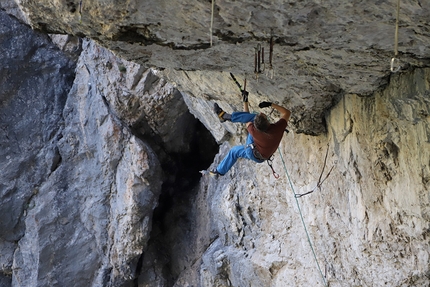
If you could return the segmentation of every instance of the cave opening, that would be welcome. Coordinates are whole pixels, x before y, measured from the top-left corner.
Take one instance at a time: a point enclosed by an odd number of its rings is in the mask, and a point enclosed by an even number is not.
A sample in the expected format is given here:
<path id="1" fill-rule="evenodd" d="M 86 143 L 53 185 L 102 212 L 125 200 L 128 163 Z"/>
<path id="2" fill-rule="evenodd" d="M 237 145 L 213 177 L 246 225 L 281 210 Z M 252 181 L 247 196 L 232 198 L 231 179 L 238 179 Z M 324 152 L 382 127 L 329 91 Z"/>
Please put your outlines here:
<path id="1" fill-rule="evenodd" d="M 191 130 L 189 138 L 189 152 L 178 152 L 159 155 L 160 160 L 165 177 L 158 204 L 153 213 L 152 228 L 146 251 L 140 258 L 136 271 L 137 278 L 135 286 L 144 286 L 149 283 L 154 284 L 160 283 L 164 286 L 173 286 L 179 275 L 177 264 L 178 256 L 174 248 L 187 241 L 185 228 L 189 233 L 194 227 L 191 221 L 193 201 L 202 175 L 199 170 L 208 169 L 219 151 L 219 147 L 212 135 L 201 122 L 193 117 L 193 122 L 187 127 Z"/>
<path id="2" fill-rule="evenodd" d="M 163 160 L 161 164 L 164 172 L 167 176 L 166 180 L 163 184 L 158 206 L 154 211 L 154 220 L 160 220 L 166 212 L 177 200 L 186 198 L 200 181 L 201 175 L 200 171 L 209 167 L 219 150 L 219 147 L 212 135 L 199 120 L 195 120 L 192 129 L 190 140 L 190 151 L 185 153 L 171 153 Z"/>

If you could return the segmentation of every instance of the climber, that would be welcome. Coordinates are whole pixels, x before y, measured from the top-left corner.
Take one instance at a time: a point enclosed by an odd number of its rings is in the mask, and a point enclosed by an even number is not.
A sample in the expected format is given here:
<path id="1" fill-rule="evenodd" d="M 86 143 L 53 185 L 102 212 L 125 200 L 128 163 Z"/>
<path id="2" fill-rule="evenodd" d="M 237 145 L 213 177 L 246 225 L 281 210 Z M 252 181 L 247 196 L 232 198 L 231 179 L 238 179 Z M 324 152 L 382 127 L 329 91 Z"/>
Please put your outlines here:
<path id="1" fill-rule="evenodd" d="M 227 113 L 220 108 L 216 102 L 214 105 L 214 111 L 218 116 L 221 122 L 228 121 L 239 123 L 245 123 L 249 133 L 246 141 L 246 145 L 234 146 L 227 155 L 221 162 L 216 169 L 209 171 L 209 174 L 215 178 L 226 174 L 239 158 L 244 158 L 252 160 L 258 163 L 261 163 L 269 159 L 279 146 L 281 140 L 291 114 L 291 112 L 283 107 L 269 102 L 261 102 L 259 105 L 260 108 L 271 107 L 280 112 L 281 116 L 277 123 L 270 124 L 265 113 L 255 114 L 249 113 L 248 100 L 248 92 L 243 91 L 243 102 L 244 112 L 239 112 Z"/>

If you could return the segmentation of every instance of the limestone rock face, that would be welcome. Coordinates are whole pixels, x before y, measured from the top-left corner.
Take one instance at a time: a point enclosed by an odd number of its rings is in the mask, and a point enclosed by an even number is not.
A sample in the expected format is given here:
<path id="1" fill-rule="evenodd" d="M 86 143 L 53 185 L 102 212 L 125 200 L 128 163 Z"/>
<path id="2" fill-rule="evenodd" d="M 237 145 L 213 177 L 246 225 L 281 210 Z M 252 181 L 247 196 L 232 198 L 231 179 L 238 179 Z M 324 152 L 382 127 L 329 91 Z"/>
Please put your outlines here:
<path id="1" fill-rule="evenodd" d="M 58 149 L 55 144 L 58 132 L 62 125 L 62 110 L 66 101 L 68 91 L 73 81 L 75 64 L 66 57 L 51 43 L 46 35 L 35 33 L 28 27 L 23 25 L 0 9 L 0 107 L 1 111 L 0 116 L 0 163 L 1 167 L 0 178 L 0 209 L 2 214 L 0 222 L 1 262 L 0 283 L 10 281 L 10 276 L 12 272 L 12 257 L 16 244 L 25 233 L 26 228 L 24 215 L 43 184 L 57 167 L 60 160 Z"/>
<path id="2" fill-rule="evenodd" d="M 161 188 L 161 171 L 158 160 L 150 147 L 139 139 L 110 112 L 109 106 L 97 90 L 96 82 L 83 63 L 87 55 L 83 54 L 77 64 L 77 73 L 62 113 L 64 123 L 56 138 L 55 142 L 59 159 L 56 169 L 41 186 L 37 195 L 33 198 L 25 220 L 27 231 L 19 243 L 19 247 L 14 256 L 14 268 L 13 285 L 32 286 L 63 286 L 73 282 L 77 285 L 123 285 L 133 280 L 134 272 L 151 227 L 152 210 L 155 208 Z M 55 269 L 49 266 L 62 266 Z"/>
<path id="3" fill-rule="evenodd" d="M 104 94 L 97 88 L 99 84 L 93 70 L 98 63 L 85 64 L 92 57 L 97 58 L 97 47 L 89 48 L 85 45 L 86 53 L 82 54 L 77 64 L 72 61 L 55 46 L 46 35 L 35 34 L 31 29 L 1 11 L 1 36 L 2 63 L 1 108 L 2 112 L 1 187 L 2 224 L 1 240 L 2 260 L 1 281 L 3 286 L 64 286 L 72 283 L 78 286 L 124 286 L 133 281 L 137 264 L 148 239 L 152 221 L 152 211 L 156 206 L 161 189 L 162 173 L 159 161 L 152 148 L 135 135 L 132 129 L 117 116 L 121 111 L 114 112 Z M 110 93 L 117 91 L 107 83 L 103 83 L 103 92 Z"/>
<path id="4" fill-rule="evenodd" d="M 337 1 L 215 1 L 212 48 L 208 42 L 211 10 L 210 1 L 127 1 L 20 1 L 18 6 L 10 1 L 2 2 L 1 7 L 41 31 L 71 34 L 63 36 L 35 32 L 0 10 L 0 208 L 0 286 L 11 286 L 140 286 L 180 287 L 185 286 L 429 286 L 430 282 L 430 76 L 428 44 L 429 6 L 423 1 L 401 1 L 400 36 L 401 72 L 390 74 L 395 16 L 395 3 L 388 1 L 341 3 Z M 246 74 L 252 111 L 258 112 L 257 103 L 262 100 L 275 101 L 292 109 L 293 117 L 272 164 L 280 179 L 275 179 L 268 165 L 241 160 L 224 176 L 217 179 L 199 175 L 198 170 L 216 166 L 233 145 L 245 143 L 246 134 L 242 125 L 220 122 L 212 110 L 215 101 L 228 112 L 242 109 L 239 90 L 230 77 L 231 70 L 242 85 Z M 265 47 L 267 64 L 270 29 L 274 38 L 274 77 L 261 74 L 258 80 L 253 79 L 254 49 L 259 43 Z"/>
<path id="5" fill-rule="evenodd" d="M 259 101 L 268 99 L 290 107 L 293 111 L 292 124 L 297 131 L 315 135 L 325 132 L 324 115 L 344 94 L 351 93 L 369 95 L 386 84 L 390 71 L 390 60 L 394 54 L 394 38 L 396 15 L 396 1 L 360 1 L 340 3 L 336 1 L 235 1 L 215 0 L 213 10 L 211 1 L 132 1 L 65 1 L 61 2 L 20 0 L 19 3 L 33 27 L 51 33 L 64 33 L 94 38 L 124 58 L 150 67 L 167 68 L 167 78 L 181 85 L 180 90 L 199 98 L 217 99 L 235 107 L 237 101 L 238 89 L 229 77 L 229 72 L 236 74 L 242 82 L 246 76 L 248 83 L 247 87 L 252 94 L 251 101 L 255 106 Z M 430 55 L 428 50 L 429 34 L 430 5 L 428 1 L 402 1 L 399 19 L 399 50 L 402 68 L 428 66 Z M 260 45 L 264 50 L 264 64 L 259 69 L 263 72 L 254 80 L 256 49 Z M 272 59 L 273 77 L 270 68 L 269 44 L 271 37 L 274 43 Z M 182 72 L 169 73 L 170 70 Z"/>
<path id="6" fill-rule="evenodd" d="M 196 175 L 188 177 L 186 171 L 175 171 L 182 166 L 180 162 L 173 162 L 196 148 L 203 152 L 209 148 L 198 147 L 209 144 L 196 128 L 197 121 L 189 112 L 180 92 L 172 85 L 157 76 L 157 71 L 144 69 L 141 65 L 117 58 L 110 52 L 91 41 L 53 35 L 36 34 L 27 26 L 10 17 L 2 11 L 1 49 L 6 57 L 2 58 L 2 79 L 1 102 L 2 120 L 1 184 L 2 228 L 0 245 L 2 266 L 0 280 L 3 286 L 134 286 L 150 236 L 153 214 L 162 189 L 174 186 L 179 189 L 195 181 Z M 186 163 L 192 167 L 196 161 L 191 159 Z M 203 153 L 197 157 L 208 158 Z"/>
<path id="7" fill-rule="evenodd" d="M 203 255 L 199 273 L 201 286 L 325 286 L 311 251 L 298 208 L 298 203 L 327 286 L 427 286 L 430 281 L 428 265 L 429 259 L 429 208 L 430 110 L 429 94 L 430 69 L 419 69 L 412 72 L 393 76 L 387 88 L 371 97 L 365 98 L 350 94 L 334 107 L 327 119 L 328 134 L 324 136 L 312 137 L 291 133 L 285 136 L 274 162 L 274 168 L 282 176 L 275 181 L 267 164 L 254 165 L 242 160 L 226 177 L 216 181 L 208 179 L 203 189 L 217 190 L 206 197 L 212 208 L 212 216 L 216 219 L 219 236 Z M 328 178 L 317 188 L 327 149 L 329 154 L 321 181 L 329 174 Z M 304 194 L 315 189 L 311 194 L 295 199 L 294 194 Z"/>

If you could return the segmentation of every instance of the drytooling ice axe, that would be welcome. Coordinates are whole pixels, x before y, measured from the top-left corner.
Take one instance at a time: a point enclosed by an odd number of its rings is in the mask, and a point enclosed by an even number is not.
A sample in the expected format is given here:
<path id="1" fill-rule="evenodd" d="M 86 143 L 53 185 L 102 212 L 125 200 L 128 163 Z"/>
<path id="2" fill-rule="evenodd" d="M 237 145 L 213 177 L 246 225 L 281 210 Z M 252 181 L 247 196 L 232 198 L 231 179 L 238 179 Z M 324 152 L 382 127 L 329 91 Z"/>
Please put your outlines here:
<path id="1" fill-rule="evenodd" d="M 246 90 L 246 78 L 244 81 L 244 86 L 243 90 L 242 87 L 235 77 L 231 72 L 230 74 L 231 76 L 234 81 L 239 88 L 243 97 L 243 102 L 248 102 L 248 97 L 249 93 Z"/>

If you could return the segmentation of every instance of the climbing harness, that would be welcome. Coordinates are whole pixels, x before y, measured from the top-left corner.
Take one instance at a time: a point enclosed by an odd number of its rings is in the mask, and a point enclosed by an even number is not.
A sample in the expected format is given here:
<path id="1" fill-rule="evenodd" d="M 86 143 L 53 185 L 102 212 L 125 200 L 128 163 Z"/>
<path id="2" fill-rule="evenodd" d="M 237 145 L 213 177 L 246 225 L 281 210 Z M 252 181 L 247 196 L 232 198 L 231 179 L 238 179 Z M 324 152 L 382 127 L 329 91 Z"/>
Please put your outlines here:
<path id="1" fill-rule="evenodd" d="M 397 3 L 396 23 L 395 31 L 394 48 L 394 56 L 391 60 L 390 65 L 391 72 L 393 72 L 394 73 L 399 71 L 401 67 L 399 62 L 398 55 L 398 40 L 399 20 L 399 16 L 400 4 L 400 0 L 398 0 Z"/>
<path id="2" fill-rule="evenodd" d="M 323 176 L 324 170 L 326 166 L 327 158 L 329 149 L 329 145 L 328 143 L 323 168 L 318 180 L 317 184 L 312 190 L 302 194 L 295 194 L 295 197 L 298 198 L 313 193 L 317 188 L 321 190 L 321 186 L 324 182 L 329 176 L 334 167 L 333 165 L 330 170 L 327 174 L 323 180 L 321 180 L 322 176 Z"/>
<path id="3" fill-rule="evenodd" d="M 262 161 L 266 161 L 271 169 L 274 177 L 276 179 L 277 179 L 281 176 L 274 170 L 273 165 L 274 155 L 272 155 L 268 158 L 264 158 L 256 148 L 254 144 L 250 143 L 252 144 L 249 144 L 245 147 L 250 147 L 252 150 L 253 154 L 255 158 Z"/>
<path id="4" fill-rule="evenodd" d="M 254 157 L 259 160 L 263 161 L 267 160 L 267 159 L 263 157 L 259 151 L 258 151 L 253 143 L 251 143 L 246 146 L 246 147 L 250 147 L 252 150 Z"/>
<path id="5" fill-rule="evenodd" d="M 309 244 L 315 261 L 323 282 L 324 287 L 328 287 L 325 276 L 323 274 L 317 259 L 315 251 L 313 247 L 312 240 L 311 242 L 310 236 L 305 223 L 298 199 L 295 192 L 294 187 L 291 181 L 289 174 L 287 170 L 286 165 L 279 147 L 278 148 L 278 149 L 283 165 L 286 174 L 291 188 L 293 192 L 298 209 L 300 216 L 307 238 Z"/>

